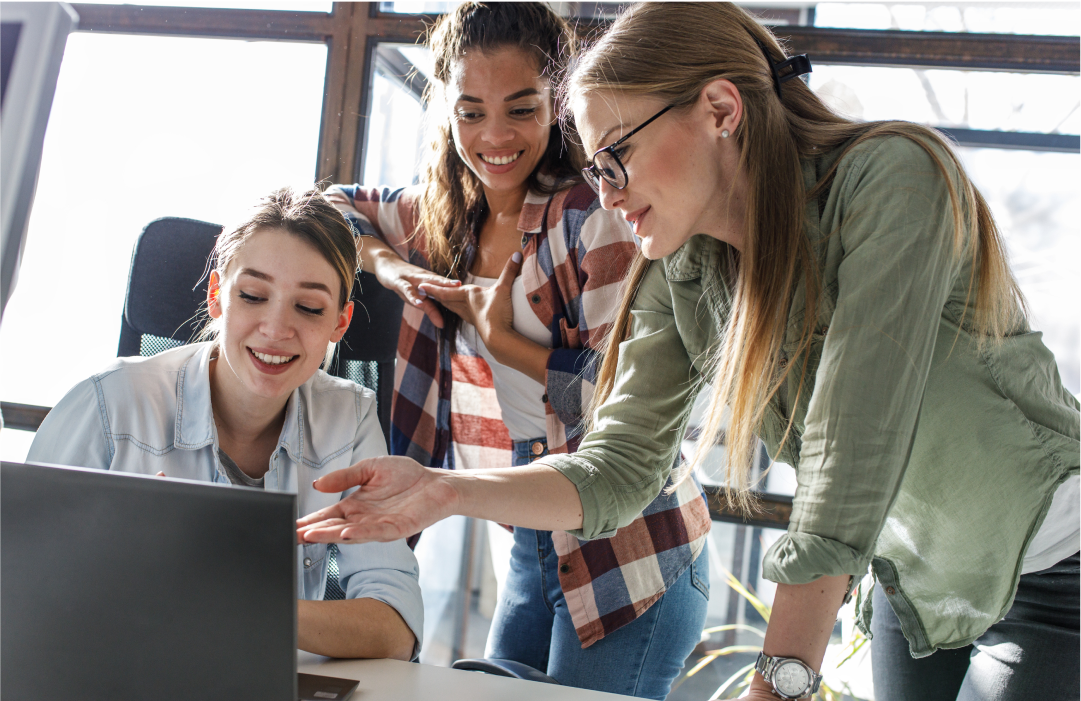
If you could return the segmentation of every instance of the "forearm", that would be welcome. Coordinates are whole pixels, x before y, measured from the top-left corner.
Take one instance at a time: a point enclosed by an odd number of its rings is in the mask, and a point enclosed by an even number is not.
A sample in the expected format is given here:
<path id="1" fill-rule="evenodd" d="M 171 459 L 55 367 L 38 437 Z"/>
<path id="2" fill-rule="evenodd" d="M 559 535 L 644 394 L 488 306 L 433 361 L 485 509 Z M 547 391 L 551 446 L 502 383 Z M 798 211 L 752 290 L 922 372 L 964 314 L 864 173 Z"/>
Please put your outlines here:
<path id="1" fill-rule="evenodd" d="M 551 350 L 526 338 L 514 330 L 500 335 L 498 339 L 493 338 L 489 349 L 497 361 L 526 375 L 543 385 L 546 383 L 546 375 L 547 365 Z"/>
<path id="2" fill-rule="evenodd" d="M 361 267 L 364 272 L 375 273 L 378 265 L 390 255 L 396 262 L 402 259 L 394 249 L 374 236 L 358 236 L 356 240 L 361 262 Z"/>
<path id="3" fill-rule="evenodd" d="M 440 476 L 450 481 L 457 495 L 458 503 L 455 511 L 459 514 L 537 530 L 573 530 L 582 528 L 582 504 L 575 485 L 554 468 L 541 465 L 488 470 L 444 471 Z"/>
<path id="4" fill-rule="evenodd" d="M 820 672 L 823 658 L 836 620 L 837 612 L 842 604 L 849 582 L 849 575 L 823 577 L 809 583 L 796 585 L 778 584 L 763 647 L 765 654 L 775 657 L 786 657 L 797 658 L 812 667 L 816 672 Z M 764 689 L 772 688 L 756 673 L 752 687 Z"/>
<path id="5" fill-rule="evenodd" d="M 411 659 L 416 641 L 414 634 L 396 610 L 382 601 L 367 598 L 337 601 L 298 601 L 298 648 L 312 653 L 339 658 L 388 658 L 406 660 Z"/>

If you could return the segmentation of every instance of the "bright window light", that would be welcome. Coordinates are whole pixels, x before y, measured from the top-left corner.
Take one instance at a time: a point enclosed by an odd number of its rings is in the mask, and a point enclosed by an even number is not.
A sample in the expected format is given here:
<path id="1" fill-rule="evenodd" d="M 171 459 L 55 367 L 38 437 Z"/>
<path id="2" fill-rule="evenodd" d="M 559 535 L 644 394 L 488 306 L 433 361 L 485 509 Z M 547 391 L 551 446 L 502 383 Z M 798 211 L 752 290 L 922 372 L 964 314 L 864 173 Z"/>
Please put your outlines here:
<path id="1" fill-rule="evenodd" d="M 73 384 L 104 368 L 116 354 L 121 315 L 133 242 L 149 221 L 168 215 L 218 222 L 282 184 L 311 184 L 314 180 L 327 50 L 324 44 L 76 33 L 69 38 L 44 145 L 40 176 L 19 278 L 0 327 L 0 385 L 3 401 L 53 406 Z M 5 440 L 0 447 L 4 459 L 21 459 L 6 449 L 22 442 Z"/>

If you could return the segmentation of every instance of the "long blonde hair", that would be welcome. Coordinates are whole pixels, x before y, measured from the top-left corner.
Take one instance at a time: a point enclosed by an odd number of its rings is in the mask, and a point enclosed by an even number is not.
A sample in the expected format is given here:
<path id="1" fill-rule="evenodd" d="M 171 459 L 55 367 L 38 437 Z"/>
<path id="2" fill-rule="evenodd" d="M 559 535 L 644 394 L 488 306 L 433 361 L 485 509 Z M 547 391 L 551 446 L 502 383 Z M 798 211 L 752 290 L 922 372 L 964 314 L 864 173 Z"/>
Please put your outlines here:
<path id="1" fill-rule="evenodd" d="M 708 365 L 713 392 L 691 468 L 702 464 L 712 445 L 726 443 L 727 500 L 745 510 L 751 509 L 752 459 L 767 404 L 787 380 L 796 362 L 782 367 L 779 361 L 788 321 L 790 303 L 802 278 L 807 310 L 816 310 L 821 288 L 814 252 L 804 230 L 805 204 L 829 188 L 840 157 L 810 192 L 805 188 L 799 159 L 815 156 L 847 143 L 844 153 L 870 138 L 893 135 L 910 138 L 929 154 L 945 178 L 952 207 L 954 254 L 973 256 L 968 305 L 974 311 L 965 328 L 980 338 L 999 339 L 1016 325 L 1025 303 L 1007 265 L 1004 247 L 987 204 L 965 175 L 960 163 L 940 134 L 928 128 L 907 122 L 850 122 L 830 110 L 800 79 L 785 82 L 778 97 L 770 67 L 756 39 L 767 49 L 774 65 L 786 57 L 774 36 L 745 11 L 730 3 L 644 3 L 631 7 L 594 46 L 583 54 L 562 88 L 565 93 L 576 96 L 602 90 L 653 97 L 682 109 L 696 102 L 704 86 L 719 77 L 733 82 L 743 99 L 744 116 L 732 135 L 741 151 L 739 166 L 748 181 L 747 218 L 742 252 L 733 252 L 737 270 L 731 313 Z M 625 293 L 606 344 L 589 417 L 612 392 L 618 357 L 618 344 L 630 334 L 630 310 L 649 263 L 640 253 L 627 279 Z M 796 356 L 808 353 L 816 320 L 814 312 L 804 315 Z M 722 431 L 726 405 L 731 411 L 727 429 Z M 791 417 L 780 445 L 787 440 L 793 427 Z M 694 39 L 688 40 L 687 27 L 694 27 Z M 800 376 L 799 391 L 806 385 Z"/>

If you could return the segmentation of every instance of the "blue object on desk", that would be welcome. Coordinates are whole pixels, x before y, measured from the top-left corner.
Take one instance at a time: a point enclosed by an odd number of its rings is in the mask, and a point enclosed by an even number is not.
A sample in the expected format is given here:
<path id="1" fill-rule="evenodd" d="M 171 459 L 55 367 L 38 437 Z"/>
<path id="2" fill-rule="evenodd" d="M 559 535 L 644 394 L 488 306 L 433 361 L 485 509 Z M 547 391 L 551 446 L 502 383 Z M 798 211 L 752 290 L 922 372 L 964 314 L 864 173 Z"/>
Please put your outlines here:
<path id="1" fill-rule="evenodd" d="M 525 664 L 513 660 L 494 658 L 486 658 L 482 659 L 461 659 L 452 664 L 453 669 L 482 672 L 489 674 L 550 684 L 560 685 L 555 679 Z"/>

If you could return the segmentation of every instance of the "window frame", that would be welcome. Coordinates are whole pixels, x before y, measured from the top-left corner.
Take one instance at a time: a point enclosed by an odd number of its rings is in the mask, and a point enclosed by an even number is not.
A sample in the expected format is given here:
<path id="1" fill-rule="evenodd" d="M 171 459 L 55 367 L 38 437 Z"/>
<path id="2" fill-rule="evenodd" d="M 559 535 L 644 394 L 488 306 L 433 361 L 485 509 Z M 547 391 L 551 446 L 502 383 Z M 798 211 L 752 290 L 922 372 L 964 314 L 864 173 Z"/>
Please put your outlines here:
<path id="1" fill-rule="evenodd" d="M 357 182 L 365 158 L 364 128 L 371 103 L 371 78 L 379 43 L 416 43 L 438 16 L 380 12 L 378 2 L 334 2 L 330 12 L 256 10 L 89 4 L 72 4 L 80 19 L 74 31 L 88 32 L 311 42 L 325 42 L 328 50 L 315 177 L 316 181 Z M 770 27 L 791 54 L 806 53 L 817 64 L 956 69 L 1078 75 L 1081 71 L 1081 37 L 822 28 L 778 24 Z M 1081 136 L 953 129 L 948 131 L 960 145 L 1078 152 Z M 707 487 L 713 519 L 761 527 L 785 528 L 791 511 L 791 496 L 762 494 L 762 511 L 749 519 L 726 505 L 718 487 Z M 3 422 L 10 428 L 35 431 L 50 408 L 2 402 Z M 609 21 L 582 18 L 576 25 L 576 33 L 587 39 L 609 27 Z"/>

